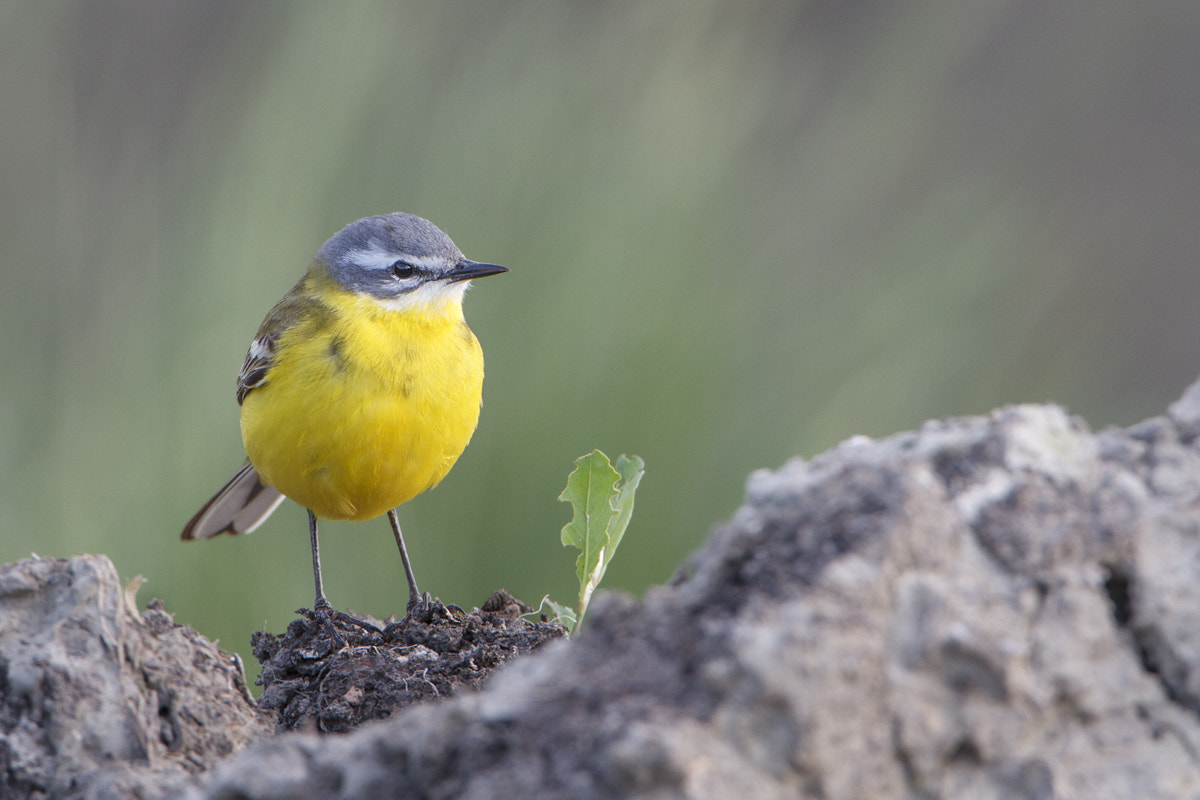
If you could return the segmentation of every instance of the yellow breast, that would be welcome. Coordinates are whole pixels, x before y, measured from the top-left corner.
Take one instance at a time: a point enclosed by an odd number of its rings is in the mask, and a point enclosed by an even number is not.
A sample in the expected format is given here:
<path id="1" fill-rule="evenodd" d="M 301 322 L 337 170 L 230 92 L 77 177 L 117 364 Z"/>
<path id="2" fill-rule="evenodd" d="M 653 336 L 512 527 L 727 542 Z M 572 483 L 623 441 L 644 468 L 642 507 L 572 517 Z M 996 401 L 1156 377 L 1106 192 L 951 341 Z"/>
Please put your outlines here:
<path id="1" fill-rule="evenodd" d="M 460 301 L 402 310 L 390 310 L 372 298 L 345 293 L 323 300 L 334 313 L 299 323 L 281 335 L 266 383 L 248 394 L 242 406 L 241 426 L 245 448 L 262 479 L 321 518 L 359 520 L 374 518 L 440 482 L 469 442 L 479 417 L 484 362 L 479 344 L 463 318 Z"/>

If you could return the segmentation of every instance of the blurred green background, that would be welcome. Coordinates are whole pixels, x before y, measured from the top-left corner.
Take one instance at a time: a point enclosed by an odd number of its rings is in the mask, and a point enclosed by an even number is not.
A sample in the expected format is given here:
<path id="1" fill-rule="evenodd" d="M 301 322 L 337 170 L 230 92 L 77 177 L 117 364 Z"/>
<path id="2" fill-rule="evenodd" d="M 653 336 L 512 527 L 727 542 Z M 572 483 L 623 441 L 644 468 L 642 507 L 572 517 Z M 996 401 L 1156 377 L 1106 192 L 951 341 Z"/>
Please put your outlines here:
<path id="1" fill-rule="evenodd" d="M 252 629 L 280 630 L 313 595 L 303 511 L 287 504 L 254 536 L 181 544 L 179 528 L 243 460 L 233 382 L 255 328 L 329 235 L 357 217 L 401 209 L 433 219 L 474 259 L 509 265 L 512 274 L 478 284 L 467 299 L 467 315 L 488 356 L 484 409 L 474 441 L 443 485 L 400 510 L 421 587 L 469 608 L 501 585 L 530 602 L 574 597 L 573 556 L 557 540 L 571 510 L 555 500 L 575 457 L 593 448 L 641 455 L 648 464 L 633 522 L 605 585 L 634 592 L 661 581 L 739 504 L 745 474 L 796 455 L 811 456 L 853 434 L 883 436 L 939 416 L 983 413 L 1002 403 L 1055 400 L 1100 427 L 1160 414 L 1200 370 L 1200 4 L 1101 2 L 581 2 L 36 2 L 0 2 L 0 559 L 106 552 L 125 578 L 141 573 L 178 619 L 246 654 Z M 326 588 L 334 604 L 382 616 L 402 609 L 406 589 L 386 520 L 323 527 Z"/>

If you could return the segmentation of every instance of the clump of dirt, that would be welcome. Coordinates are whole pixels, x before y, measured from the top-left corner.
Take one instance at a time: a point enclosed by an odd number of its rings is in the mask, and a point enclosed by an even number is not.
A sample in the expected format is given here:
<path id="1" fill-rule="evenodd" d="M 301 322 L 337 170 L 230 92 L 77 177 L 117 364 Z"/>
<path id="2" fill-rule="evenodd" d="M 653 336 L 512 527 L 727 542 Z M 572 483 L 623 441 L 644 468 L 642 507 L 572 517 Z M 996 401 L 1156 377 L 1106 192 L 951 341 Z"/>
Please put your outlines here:
<path id="1" fill-rule="evenodd" d="M 497 666 L 550 640 L 566 636 L 566 628 L 554 622 L 531 622 L 519 616 L 533 610 L 500 589 L 479 608 L 469 613 L 426 597 L 400 622 L 384 623 L 374 618 L 337 611 L 325 616 L 304 608 L 281 636 L 261 631 L 252 634 L 253 652 L 263 668 L 258 682 L 264 690 L 258 706 L 274 714 L 278 730 L 312 729 L 330 733 L 349 731 L 364 722 L 384 718 L 413 703 L 447 697 L 465 688 L 476 689 Z"/>

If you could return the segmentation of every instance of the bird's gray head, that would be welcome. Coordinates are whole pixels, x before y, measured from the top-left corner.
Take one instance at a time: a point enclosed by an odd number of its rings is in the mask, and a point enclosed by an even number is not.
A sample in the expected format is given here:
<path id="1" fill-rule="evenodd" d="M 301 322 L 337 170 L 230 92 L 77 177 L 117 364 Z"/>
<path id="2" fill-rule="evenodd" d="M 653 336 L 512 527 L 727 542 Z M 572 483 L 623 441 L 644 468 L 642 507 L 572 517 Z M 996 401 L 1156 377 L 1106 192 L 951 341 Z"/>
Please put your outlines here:
<path id="1" fill-rule="evenodd" d="M 361 219 L 348 225 L 326 241 L 316 256 L 328 269 L 335 281 L 348 290 L 371 295 L 382 300 L 421 301 L 447 293 L 460 298 L 468 280 L 507 271 L 505 267 L 469 261 L 447 235 L 429 221 L 411 214 L 400 212 Z"/>

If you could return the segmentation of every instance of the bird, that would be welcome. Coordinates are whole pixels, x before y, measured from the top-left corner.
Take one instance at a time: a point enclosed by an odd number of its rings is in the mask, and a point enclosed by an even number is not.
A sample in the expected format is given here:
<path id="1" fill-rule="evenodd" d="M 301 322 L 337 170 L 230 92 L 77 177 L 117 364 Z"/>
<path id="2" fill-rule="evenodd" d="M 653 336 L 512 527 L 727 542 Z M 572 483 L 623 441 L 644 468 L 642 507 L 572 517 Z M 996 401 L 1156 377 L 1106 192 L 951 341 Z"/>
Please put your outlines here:
<path id="1" fill-rule="evenodd" d="M 307 509 L 315 588 L 314 612 L 327 617 L 334 612 L 323 588 L 318 537 L 318 519 L 364 521 L 387 513 L 409 588 L 408 613 L 421 601 L 395 508 L 443 480 L 477 429 L 484 367 L 481 345 L 463 317 L 463 297 L 472 280 L 507 272 L 506 267 L 468 260 L 445 232 L 419 216 L 397 212 L 357 220 L 342 228 L 320 247 L 303 277 L 268 313 L 250 344 L 236 382 L 242 440 L 248 457 L 243 466 L 183 527 L 182 540 L 200 540 L 253 532 L 287 497 Z"/>

